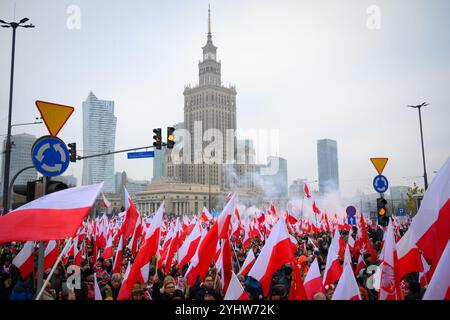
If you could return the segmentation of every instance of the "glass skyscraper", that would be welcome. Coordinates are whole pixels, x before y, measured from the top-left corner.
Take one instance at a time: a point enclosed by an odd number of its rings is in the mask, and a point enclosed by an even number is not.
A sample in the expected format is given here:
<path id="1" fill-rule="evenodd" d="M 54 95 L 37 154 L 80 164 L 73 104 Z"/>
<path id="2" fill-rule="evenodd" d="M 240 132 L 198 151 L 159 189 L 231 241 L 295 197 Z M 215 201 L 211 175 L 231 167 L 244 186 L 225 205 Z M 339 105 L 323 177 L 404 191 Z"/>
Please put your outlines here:
<path id="1" fill-rule="evenodd" d="M 317 153 L 318 165 L 319 187 L 319 192 L 324 193 L 335 192 L 339 192 L 339 176 L 338 169 L 337 146 L 337 142 L 333 140 L 327 139 L 317 140 Z"/>
<path id="2" fill-rule="evenodd" d="M 104 153 L 115 150 L 115 139 L 117 119 L 114 115 L 114 101 L 99 100 L 91 91 L 87 98 L 83 103 L 83 155 L 87 156 L 90 155 Z M 105 181 L 104 192 L 115 192 L 114 159 L 114 155 L 107 155 L 83 160 L 83 168 L 82 185 L 88 185 Z"/>

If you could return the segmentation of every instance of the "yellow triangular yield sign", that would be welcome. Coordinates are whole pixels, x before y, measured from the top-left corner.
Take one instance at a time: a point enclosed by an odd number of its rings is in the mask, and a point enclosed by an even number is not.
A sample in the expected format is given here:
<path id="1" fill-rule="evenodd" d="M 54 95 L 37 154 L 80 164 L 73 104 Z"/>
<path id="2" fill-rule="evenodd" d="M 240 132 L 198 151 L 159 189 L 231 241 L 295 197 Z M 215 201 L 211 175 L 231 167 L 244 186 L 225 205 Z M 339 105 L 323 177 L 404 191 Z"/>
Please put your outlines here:
<path id="1" fill-rule="evenodd" d="M 387 162 L 388 162 L 388 158 L 370 158 L 371 161 L 378 172 L 381 175 L 384 169 Z"/>
<path id="2" fill-rule="evenodd" d="M 74 108 L 70 106 L 62 105 L 48 102 L 40 101 L 36 101 L 36 105 L 44 121 L 51 136 L 56 137 L 59 132 L 73 112 Z"/>

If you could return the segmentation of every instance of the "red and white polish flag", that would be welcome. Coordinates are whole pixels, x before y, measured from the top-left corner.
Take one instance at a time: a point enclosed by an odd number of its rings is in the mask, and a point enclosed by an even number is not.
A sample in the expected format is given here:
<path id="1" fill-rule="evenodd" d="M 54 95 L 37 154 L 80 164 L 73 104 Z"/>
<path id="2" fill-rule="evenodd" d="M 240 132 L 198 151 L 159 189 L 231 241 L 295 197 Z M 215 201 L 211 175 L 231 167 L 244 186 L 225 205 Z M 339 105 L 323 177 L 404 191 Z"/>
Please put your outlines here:
<path id="1" fill-rule="evenodd" d="M 246 276 L 247 274 L 250 270 L 256 260 L 254 253 L 252 249 L 251 248 L 248 252 L 247 256 L 238 274 L 239 275 Z"/>
<path id="2" fill-rule="evenodd" d="M 199 220 L 192 231 L 182 245 L 178 251 L 178 255 L 177 258 L 180 271 L 185 264 L 189 262 L 195 254 L 199 244 L 202 237 L 202 231 Z M 206 228 L 203 232 L 203 237 L 206 236 Z"/>
<path id="3" fill-rule="evenodd" d="M 363 256 L 363 254 L 360 254 L 358 260 L 357 266 L 356 267 L 355 274 L 358 275 L 361 270 L 366 266 Z"/>
<path id="4" fill-rule="evenodd" d="M 120 273 L 122 264 L 123 250 L 123 236 L 121 236 L 119 240 L 115 257 L 114 262 L 113 269 L 113 273 Z"/>
<path id="5" fill-rule="evenodd" d="M 232 215 L 234 211 L 235 203 L 236 193 L 233 193 L 226 205 L 217 219 L 218 225 L 219 238 L 222 239 L 226 239 L 228 236 L 228 231 L 230 224 Z"/>
<path id="6" fill-rule="evenodd" d="M 380 267 L 381 273 L 380 284 L 380 288 L 378 298 L 380 300 L 403 300 L 403 296 L 401 288 L 401 279 L 399 275 L 399 271 L 398 262 L 393 224 L 391 219 L 385 233 L 385 240 L 382 257 L 379 259 L 381 260 Z"/>
<path id="7" fill-rule="evenodd" d="M 55 263 L 59 255 L 59 249 L 58 251 L 57 241 L 53 240 L 52 240 L 50 241 L 49 241 L 45 249 L 44 268 L 44 270 L 47 270 L 52 267 Z"/>
<path id="8" fill-rule="evenodd" d="M 102 198 L 103 204 L 105 209 L 108 209 L 110 205 L 110 203 L 105 196 L 103 192 L 102 194 Z"/>
<path id="9" fill-rule="evenodd" d="M 146 234 L 144 242 L 139 251 L 131 267 L 129 278 L 127 283 L 130 290 L 134 284 L 138 281 L 143 283 L 148 281 L 149 267 L 150 261 L 153 256 L 156 255 L 159 245 L 161 228 L 163 223 L 164 203 L 163 201 L 159 208 L 155 214 L 153 218 L 149 229 Z"/>
<path id="10" fill-rule="evenodd" d="M 423 300 L 450 300 L 450 245 L 450 241 L 448 241 L 446 247 L 442 256 L 437 265 L 434 273 L 423 297 Z"/>
<path id="11" fill-rule="evenodd" d="M 22 278 L 23 279 L 33 272 L 34 268 L 34 251 L 35 243 L 32 241 L 27 241 L 24 245 L 20 252 L 15 256 L 12 262 L 20 271 L 20 274 Z"/>
<path id="12" fill-rule="evenodd" d="M 352 269 L 351 264 L 347 263 L 344 266 L 342 275 L 340 278 L 333 295 L 331 300 L 361 300 L 360 290 L 357 283 Z"/>
<path id="13" fill-rule="evenodd" d="M 204 207 L 201 213 L 201 219 L 203 223 L 209 222 L 213 220 L 213 216 L 210 214 L 209 210 L 205 207 Z"/>
<path id="14" fill-rule="evenodd" d="M 135 283 L 130 284 L 128 279 L 130 274 L 131 267 L 131 263 L 129 261 L 125 272 L 120 290 L 118 295 L 117 300 L 126 300 L 130 298 L 132 293 L 132 289 L 131 289 L 134 284 Z"/>
<path id="15" fill-rule="evenodd" d="M 113 242 L 113 238 L 114 237 L 110 236 L 107 241 L 107 244 L 102 254 L 102 258 L 106 260 L 108 259 L 112 259 L 112 258 L 114 254 Z"/>
<path id="16" fill-rule="evenodd" d="M 268 295 L 272 277 L 272 274 L 283 265 L 291 261 L 294 257 L 294 253 L 292 250 L 292 244 L 290 235 L 288 232 L 284 219 L 279 219 L 278 221 L 272 229 L 271 233 L 249 273 L 248 275 L 259 281 L 261 285 L 264 295 Z"/>
<path id="17" fill-rule="evenodd" d="M 21 241 L 44 241 L 64 239 L 73 237 L 91 208 L 103 186 L 103 183 L 67 189 L 49 194 L 28 203 L 5 215 L 0 217 L 0 242 Z"/>
<path id="18" fill-rule="evenodd" d="M 236 275 L 232 271 L 230 282 L 224 298 L 224 300 L 250 300 L 247 293 L 246 292 L 242 286 Z"/>
<path id="19" fill-rule="evenodd" d="M 200 242 L 196 253 L 191 261 L 191 263 L 185 275 L 186 278 L 186 282 L 189 286 L 193 286 L 198 276 L 203 279 L 211 263 L 215 256 L 216 251 L 218 242 L 218 222 L 216 221 L 211 228 Z"/>
<path id="20" fill-rule="evenodd" d="M 124 241 L 127 241 L 129 237 L 131 237 L 135 231 L 136 226 L 138 221 L 138 219 L 140 216 L 132 201 L 126 188 L 124 188 L 124 204 L 126 213 L 124 222 L 123 223 L 121 227 L 121 230 L 124 237 Z M 138 236 L 140 235 L 136 235 L 134 236 Z"/>
<path id="21" fill-rule="evenodd" d="M 315 294 L 317 293 L 321 293 L 325 294 L 325 288 L 322 282 L 322 279 L 317 259 L 314 259 L 308 271 L 304 280 L 304 286 L 308 301 L 309 300 L 313 300 Z"/>
<path id="22" fill-rule="evenodd" d="M 425 193 L 418 212 L 413 219 L 409 229 L 400 240 L 397 244 L 397 248 L 400 267 L 400 276 L 402 277 L 411 272 L 419 272 L 423 271 L 420 255 L 418 249 L 422 250 L 425 257 L 431 260 L 432 265 L 436 266 L 450 237 L 450 157 L 435 176 L 432 182 Z"/>
<path id="23" fill-rule="evenodd" d="M 95 272 L 94 274 L 94 288 L 95 300 L 103 300 L 101 292 L 97 281 L 97 276 Z"/>
<path id="24" fill-rule="evenodd" d="M 343 270 L 342 266 L 339 261 L 338 257 L 340 252 L 340 239 L 341 239 L 339 231 L 335 229 L 335 233 L 328 251 L 327 260 L 323 278 L 323 284 L 326 285 L 332 284 L 339 279 L 342 274 Z"/>

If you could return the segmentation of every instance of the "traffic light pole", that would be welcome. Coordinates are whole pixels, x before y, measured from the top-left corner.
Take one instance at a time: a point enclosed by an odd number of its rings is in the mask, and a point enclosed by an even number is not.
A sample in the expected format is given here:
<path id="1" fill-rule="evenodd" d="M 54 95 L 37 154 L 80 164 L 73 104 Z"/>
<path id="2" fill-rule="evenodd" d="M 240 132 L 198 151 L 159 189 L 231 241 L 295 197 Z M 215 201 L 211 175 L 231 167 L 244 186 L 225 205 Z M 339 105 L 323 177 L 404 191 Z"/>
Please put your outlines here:
<path id="1" fill-rule="evenodd" d="M 35 168 L 33 167 L 35 166 L 30 166 L 26 167 L 17 172 L 13 178 L 12 178 L 10 183 L 8 192 L 10 196 L 8 199 L 8 202 L 7 207 L 4 208 L 4 213 L 2 214 L 5 214 L 11 211 L 12 209 L 12 202 L 13 186 L 15 181 L 20 174 L 26 170 Z"/>
<path id="2" fill-rule="evenodd" d="M 86 156 L 77 156 L 76 160 L 81 160 L 91 158 L 102 156 L 105 156 L 120 153 L 138 150 L 143 149 L 154 148 L 154 146 L 152 144 L 151 146 L 139 147 L 135 148 L 127 149 L 116 151 L 112 151 L 104 153 Z M 167 145 L 166 143 L 162 143 L 162 146 L 166 146 Z"/>
<path id="3" fill-rule="evenodd" d="M 45 255 L 44 242 L 40 240 L 39 245 L 38 266 L 38 274 L 37 291 L 35 292 L 40 292 L 42 287 L 43 282 L 44 266 L 44 257 Z M 43 195 L 44 197 L 46 193 L 47 183 L 47 176 L 43 175 Z"/>

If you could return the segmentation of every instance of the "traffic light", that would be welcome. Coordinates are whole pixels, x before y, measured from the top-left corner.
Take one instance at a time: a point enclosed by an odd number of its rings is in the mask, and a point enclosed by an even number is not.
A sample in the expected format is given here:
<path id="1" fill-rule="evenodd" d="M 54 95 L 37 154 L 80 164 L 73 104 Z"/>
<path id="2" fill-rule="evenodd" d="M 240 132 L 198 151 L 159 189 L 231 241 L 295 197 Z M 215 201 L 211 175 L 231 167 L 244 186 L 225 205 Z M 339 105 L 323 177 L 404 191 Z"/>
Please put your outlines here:
<path id="1" fill-rule="evenodd" d="M 68 144 L 70 157 L 70 162 L 76 162 L 77 158 L 77 156 L 76 143 L 70 143 Z"/>
<path id="2" fill-rule="evenodd" d="M 53 181 L 49 178 L 51 177 L 47 177 L 46 187 L 45 194 L 48 194 L 66 189 L 69 187 L 64 183 L 59 181 Z"/>
<path id="3" fill-rule="evenodd" d="M 175 128 L 173 127 L 167 127 L 167 147 L 168 149 L 172 149 L 175 143 L 174 138 L 174 134 Z"/>
<path id="4" fill-rule="evenodd" d="M 26 203 L 33 201 L 35 198 L 36 185 L 36 181 L 28 181 L 26 185 L 14 185 L 13 187 L 13 191 L 14 193 L 26 196 Z"/>
<path id="5" fill-rule="evenodd" d="M 386 226 L 388 222 L 388 218 L 387 214 L 388 212 L 386 207 L 387 201 L 383 198 L 377 198 L 377 205 L 378 223 L 379 225 Z"/>
<path id="6" fill-rule="evenodd" d="M 160 150 L 162 145 L 162 132 L 161 128 L 157 128 L 153 130 L 153 131 L 155 135 L 153 137 L 154 141 L 153 145 L 156 149 Z"/>

